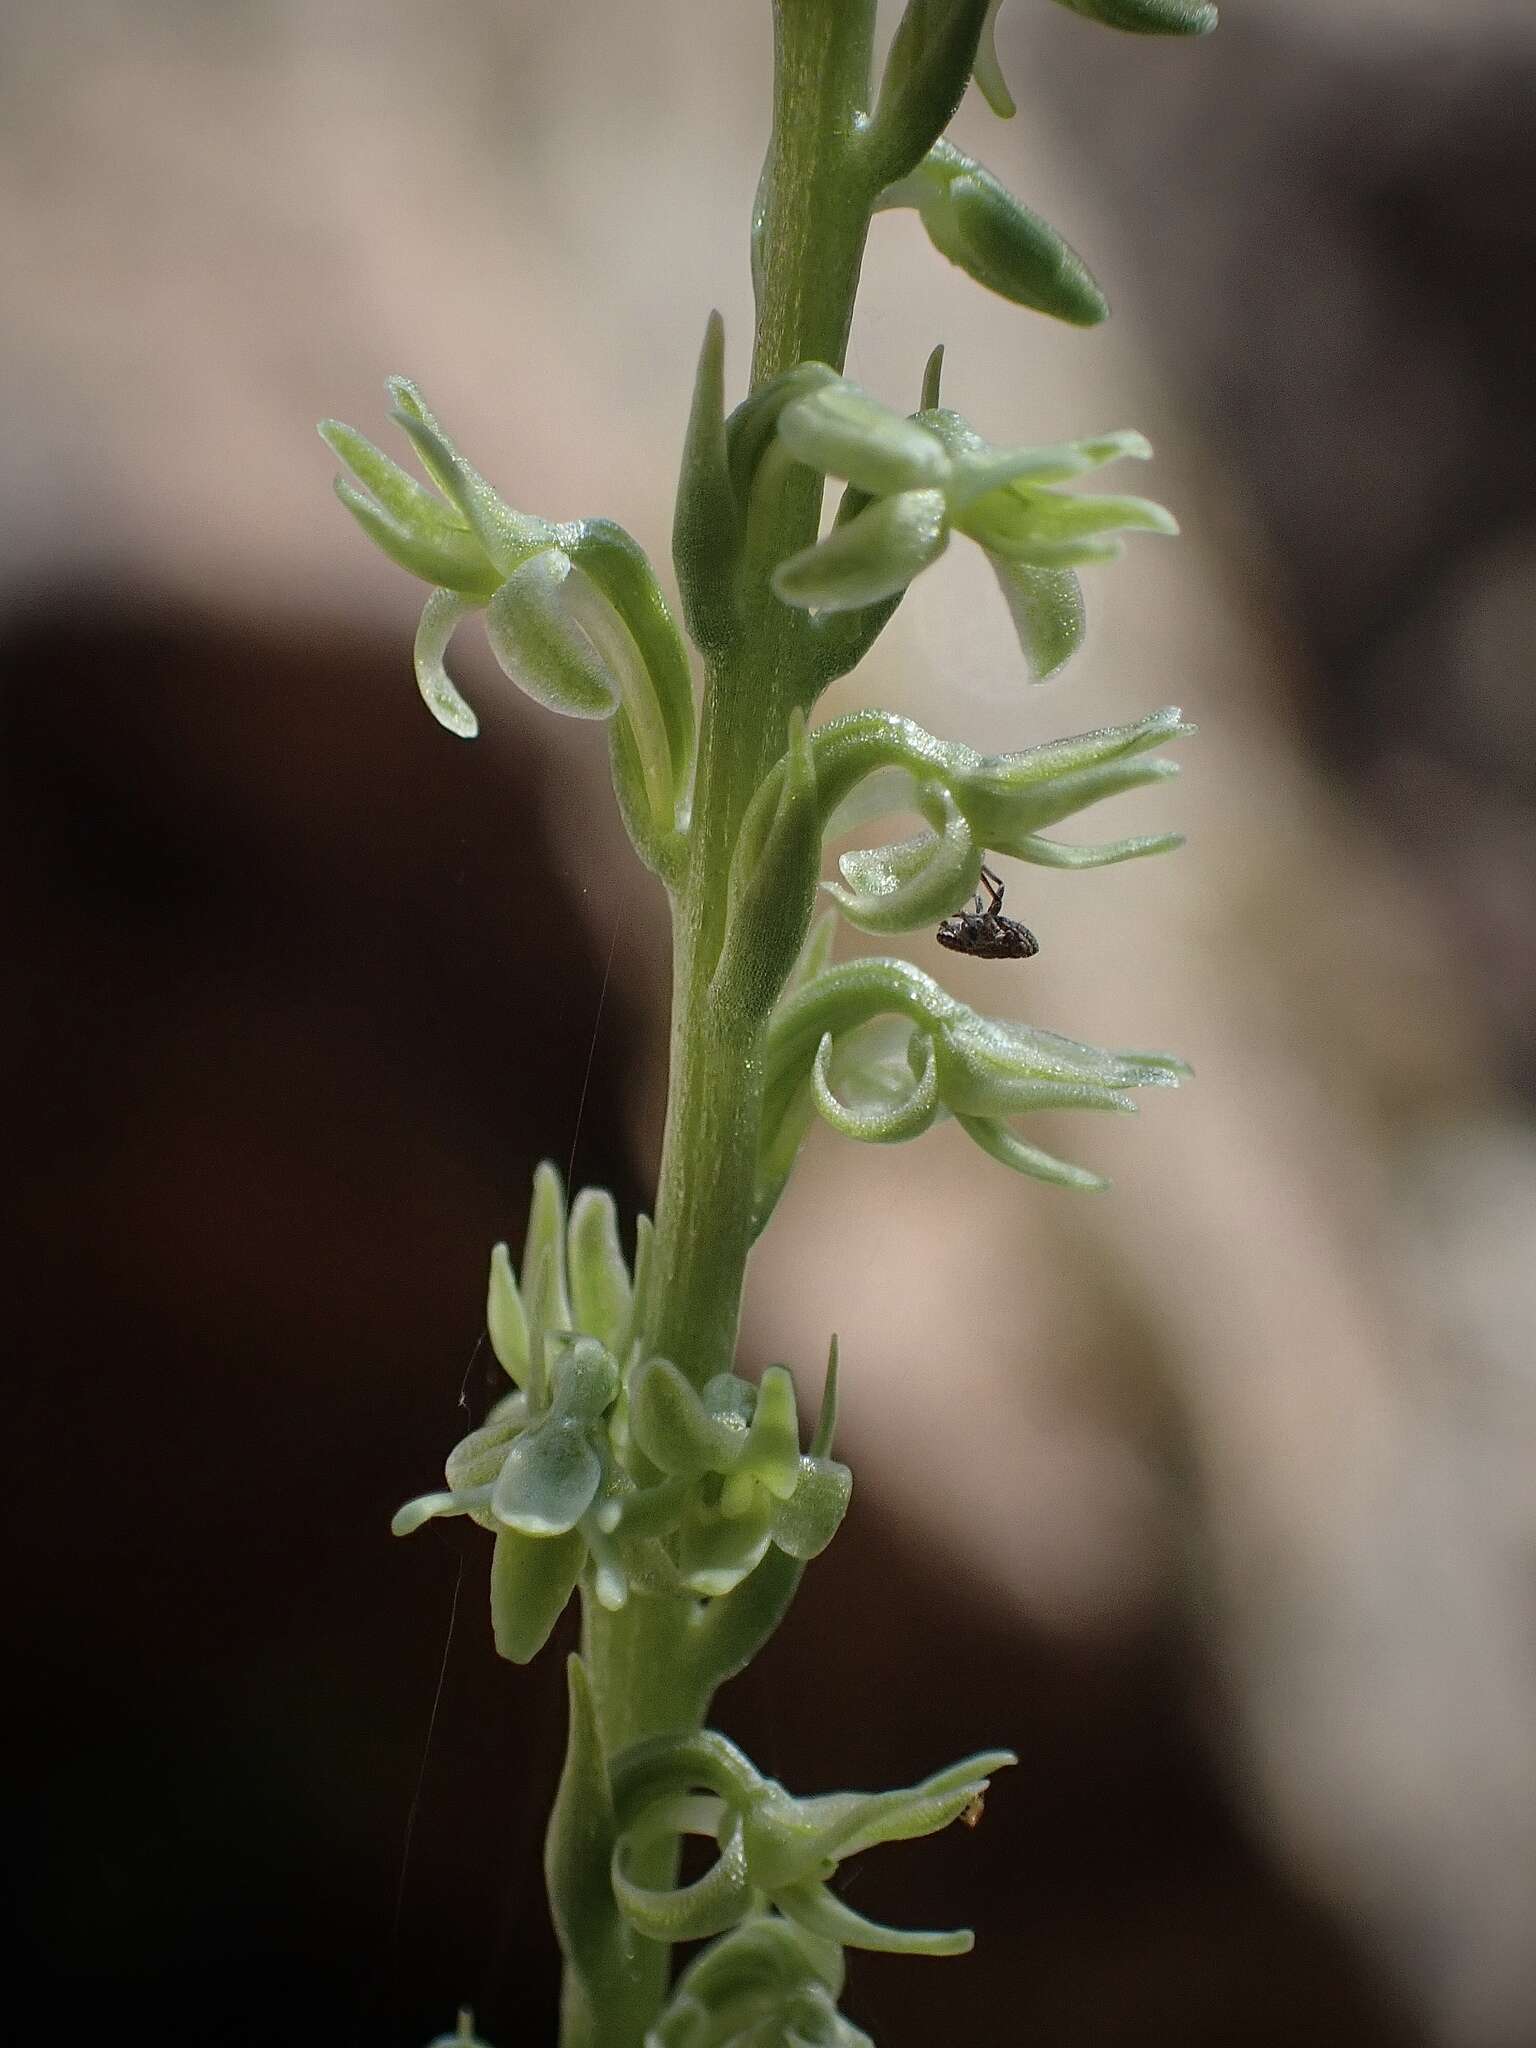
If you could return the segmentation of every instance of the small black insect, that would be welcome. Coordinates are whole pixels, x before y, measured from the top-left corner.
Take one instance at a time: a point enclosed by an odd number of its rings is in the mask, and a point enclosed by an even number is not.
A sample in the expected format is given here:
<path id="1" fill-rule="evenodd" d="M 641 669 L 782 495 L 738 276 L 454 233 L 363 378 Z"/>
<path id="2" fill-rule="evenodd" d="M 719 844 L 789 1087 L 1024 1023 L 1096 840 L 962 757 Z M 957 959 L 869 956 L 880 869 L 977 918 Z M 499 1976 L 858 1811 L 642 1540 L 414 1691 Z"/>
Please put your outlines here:
<path id="1" fill-rule="evenodd" d="M 1004 884 L 988 867 L 982 866 L 979 876 L 992 898 L 984 911 L 980 894 L 975 897 L 975 912 L 962 912 L 943 921 L 935 934 L 939 943 L 950 949 L 984 958 L 1003 959 L 1026 959 L 1039 951 L 1037 939 L 1023 924 L 1002 914 Z"/>

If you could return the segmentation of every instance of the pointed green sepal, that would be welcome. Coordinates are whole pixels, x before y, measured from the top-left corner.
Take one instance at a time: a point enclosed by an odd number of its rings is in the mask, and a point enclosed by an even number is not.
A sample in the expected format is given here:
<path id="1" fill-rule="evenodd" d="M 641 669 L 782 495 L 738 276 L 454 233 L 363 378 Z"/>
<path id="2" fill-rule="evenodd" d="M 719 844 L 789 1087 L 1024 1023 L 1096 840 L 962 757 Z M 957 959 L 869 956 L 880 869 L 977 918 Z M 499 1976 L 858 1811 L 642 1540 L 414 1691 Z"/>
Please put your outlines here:
<path id="1" fill-rule="evenodd" d="M 1111 536 L 1127 531 L 1145 531 L 1167 536 L 1177 535 L 1177 522 L 1165 507 L 1140 497 L 1067 493 L 1018 483 L 977 500 L 963 515 L 962 528 L 991 554 L 1042 569 L 1058 569 L 1117 558 L 1122 548 Z"/>
<path id="2" fill-rule="evenodd" d="M 555 532 L 547 521 L 512 510 L 457 450 L 426 405 L 416 385 L 403 378 L 391 378 L 386 385 L 396 404 L 391 416 L 413 442 L 426 470 L 459 513 L 490 564 L 504 577 L 532 552 L 547 545 Z"/>
<path id="3" fill-rule="evenodd" d="M 369 495 L 342 476 L 334 480 L 334 492 L 370 540 L 400 566 L 429 583 L 446 586 L 460 593 L 484 599 L 495 586 L 496 574 L 488 567 L 477 545 L 464 529 L 441 528 L 434 522 L 408 526 L 387 514 Z M 431 505 L 437 504 L 423 491 L 422 496 Z"/>

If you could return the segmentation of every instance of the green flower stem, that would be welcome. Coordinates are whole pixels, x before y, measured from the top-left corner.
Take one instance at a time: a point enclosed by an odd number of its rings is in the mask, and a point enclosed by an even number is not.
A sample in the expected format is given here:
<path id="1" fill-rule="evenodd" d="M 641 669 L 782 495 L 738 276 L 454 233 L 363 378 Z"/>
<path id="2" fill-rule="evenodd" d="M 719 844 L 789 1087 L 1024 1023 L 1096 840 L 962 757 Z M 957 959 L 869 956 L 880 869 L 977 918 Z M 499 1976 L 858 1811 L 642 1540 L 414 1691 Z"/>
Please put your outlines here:
<path id="1" fill-rule="evenodd" d="M 803 651 L 805 622 L 772 596 L 767 579 L 780 560 L 815 541 L 823 480 L 799 466 L 754 536 L 746 583 L 756 596 L 737 650 L 707 674 L 688 865 L 674 903 L 674 978 L 669 1107 L 659 1180 L 655 1238 L 643 1309 L 647 1347 L 672 1359 L 697 1386 L 732 1365 L 753 1219 L 755 1163 L 764 1067 L 762 1022 L 727 1013 L 711 1000 L 710 981 L 723 939 L 731 855 L 750 799 L 785 745 L 789 712 L 812 688 Z M 776 0 L 774 123 L 763 181 L 759 241 L 759 308 L 752 374 L 754 386 L 805 359 L 842 366 L 874 197 L 853 148 L 869 91 L 875 0 Z M 710 1700 L 684 1647 L 695 1603 L 649 1596 L 611 1615 L 584 1594 L 583 1643 L 604 1750 L 610 1757 L 641 1736 L 701 1726 Z M 643 1964 L 612 2009 L 593 2016 L 568 1985 L 561 2048 L 638 2048 L 665 1995 L 671 1954 L 663 1944 L 646 1944 Z M 662 1889 L 675 1881 L 676 1846 L 665 1838 L 635 1860 L 636 1881 Z"/>
<path id="2" fill-rule="evenodd" d="M 605 1752 L 610 1758 L 635 1741 L 682 1727 L 700 1728 L 707 1711 L 709 1695 L 689 1679 L 693 1668 L 686 1646 L 695 1603 L 689 1600 L 666 1598 L 631 1599 L 617 1614 L 606 1611 L 583 1592 L 582 1654 L 591 1683 Z M 639 2048 L 646 2030 L 666 2000 L 670 1977 L 670 1948 L 636 1937 L 634 1966 L 625 1979 L 623 2000 L 611 1998 L 603 2012 L 592 2014 L 587 1999 L 574 1994 L 567 1975 L 559 2048 Z M 665 1890 L 677 1882 L 677 1840 L 665 1835 L 630 1856 L 636 1881 Z"/>
<path id="3" fill-rule="evenodd" d="M 752 371 L 753 388 L 802 361 L 825 361 L 840 370 L 843 364 L 864 243 L 874 196 L 856 165 L 855 145 L 868 100 L 875 0 L 776 0 L 774 120 L 754 231 L 759 239 L 759 308 Z"/>
<path id="4" fill-rule="evenodd" d="M 762 1079 L 760 1023 L 724 1013 L 711 1001 L 709 984 L 723 938 L 726 878 L 744 813 L 764 775 L 785 749 L 788 715 L 812 687 L 805 657 L 805 621 L 771 595 L 767 579 L 779 562 L 815 539 L 823 483 L 799 464 L 779 488 L 772 516 L 756 524 L 745 574 L 751 613 L 735 650 L 707 674 L 688 869 L 675 911 L 671 1097 L 659 1180 L 655 1263 L 647 1304 L 648 1337 L 697 1384 L 729 1367 L 734 1352 L 746 1258 L 751 1243 L 755 1146 Z M 842 366 L 874 197 L 854 147 L 869 91 L 874 0 L 777 0 L 774 125 L 763 180 L 759 240 L 759 313 L 752 371 L 754 387 L 804 359 Z"/>

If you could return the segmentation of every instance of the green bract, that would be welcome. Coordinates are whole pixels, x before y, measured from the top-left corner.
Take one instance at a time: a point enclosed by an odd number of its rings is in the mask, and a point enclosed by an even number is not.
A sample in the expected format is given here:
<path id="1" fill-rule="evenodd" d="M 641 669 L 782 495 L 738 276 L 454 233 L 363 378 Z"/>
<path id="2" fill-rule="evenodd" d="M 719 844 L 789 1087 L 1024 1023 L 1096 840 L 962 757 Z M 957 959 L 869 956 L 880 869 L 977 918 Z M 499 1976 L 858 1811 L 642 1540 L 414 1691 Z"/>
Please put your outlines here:
<path id="1" fill-rule="evenodd" d="M 917 168 L 882 192 L 879 209 L 914 207 L 935 247 L 977 282 L 1010 301 L 1080 326 L 1095 325 L 1107 317 L 1109 306 L 1081 259 L 1058 232 L 1014 198 L 991 172 L 944 140 L 937 141 Z"/>
<path id="2" fill-rule="evenodd" d="M 1072 571 L 1077 566 L 1114 559 L 1123 550 L 1117 535 L 1128 530 L 1175 534 L 1173 515 L 1146 498 L 1070 494 L 1055 487 L 1119 458 L 1151 456 L 1145 438 L 1129 429 L 1049 447 L 996 448 L 984 441 L 959 415 L 939 408 L 906 419 L 843 378 L 830 378 L 785 405 L 778 418 L 779 441 L 803 464 L 846 480 L 871 500 L 846 523 L 778 565 L 772 583 L 784 603 L 838 613 L 895 595 L 944 551 L 953 530 L 980 544 L 1008 599 L 1024 654 L 1037 680 L 1058 670 L 1081 638 L 1081 605 Z"/>

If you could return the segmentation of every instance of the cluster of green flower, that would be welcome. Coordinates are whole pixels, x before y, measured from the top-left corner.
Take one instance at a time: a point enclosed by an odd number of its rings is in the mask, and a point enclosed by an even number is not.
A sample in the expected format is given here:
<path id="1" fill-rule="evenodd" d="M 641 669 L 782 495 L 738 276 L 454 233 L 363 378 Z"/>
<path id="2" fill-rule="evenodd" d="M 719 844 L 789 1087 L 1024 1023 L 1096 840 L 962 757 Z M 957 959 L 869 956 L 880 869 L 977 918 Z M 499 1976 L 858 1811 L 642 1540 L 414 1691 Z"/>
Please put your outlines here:
<path id="1" fill-rule="evenodd" d="M 634 1279 L 622 1255 L 612 1198 L 602 1190 L 583 1189 L 567 1216 L 558 1172 L 547 1162 L 537 1170 L 520 1286 L 503 1243 L 492 1254 L 487 1313 L 492 1348 L 515 1388 L 447 1457 L 447 1490 L 411 1500 L 394 1518 L 394 1533 L 406 1535 L 437 1516 L 466 1515 L 495 1534 L 491 1603 L 496 1645 L 511 1660 L 525 1663 L 540 1651 L 587 1567 L 596 1600 L 607 1612 L 620 1612 L 634 1592 L 667 1593 L 713 1604 L 741 1589 L 773 1547 L 797 1569 L 831 1541 L 849 1502 L 852 1474 L 829 1455 L 836 1414 L 835 1351 L 810 1449 L 802 1453 L 793 1381 L 785 1367 L 770 1367 L 758 1384 L 723 1372 L 697 1391 L 669 1360 L 642 1354 L 636 1308 L 650 1232 L 643 1218 Z M 698 1605 L 682 1650 L 710 1691 L 734 1664 L 736 1639 L 751 1610 L 786 1599 L 793 1586 L 783 1572 L 765 1575 L 727 1616 Z"/>

